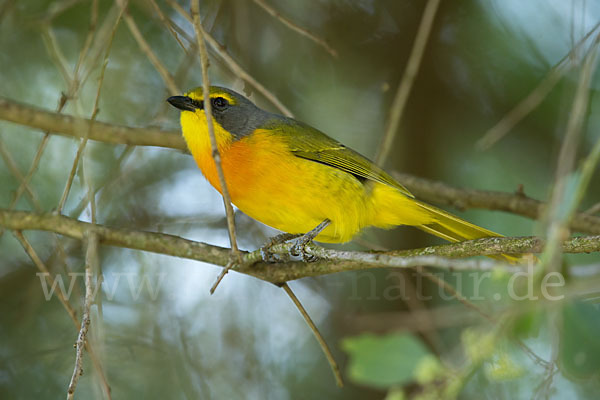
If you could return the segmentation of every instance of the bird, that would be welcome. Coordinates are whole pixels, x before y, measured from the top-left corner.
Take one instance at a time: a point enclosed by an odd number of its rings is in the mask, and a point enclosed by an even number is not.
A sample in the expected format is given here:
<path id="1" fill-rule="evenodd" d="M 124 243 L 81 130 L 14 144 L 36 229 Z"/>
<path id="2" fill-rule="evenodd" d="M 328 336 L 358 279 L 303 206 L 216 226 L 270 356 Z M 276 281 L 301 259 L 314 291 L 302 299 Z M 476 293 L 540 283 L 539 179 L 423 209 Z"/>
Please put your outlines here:
<path id="1" fill-rule="evenodd" d="M 195 88 L 180 96 L 169 97 L 167 101 L 180 111 L 181 130 L 189 150 L 203 174 L 215 189 L 222 192 L 210 140 L 204 105 L 210 100 L 213 119 L 214 132 L 224 177 L 232 203 L 245 214 L 260 222 L 285 233 L 284 239 L 295 238 L 292 254 L 301 254 L 305 260 L 310 260 L 305 251 L 307 245 L 313 240 L 326 243 L 343 243 L 349 241 L 366 227 L 389 228 L 402 225 L 412 226 L 451 242 L 455 242 L 502 235 L 471 223 L 418 199 L 405 187 L 369 159 L 306 123 L 261 109 L 246 97 L 228 88 L 212 85 L 209 89 L 209 99 L 204 99 L 202 86 Z M 519 260 L 519 256 L 505 254 L 494 257 L 513 263 Z"/>

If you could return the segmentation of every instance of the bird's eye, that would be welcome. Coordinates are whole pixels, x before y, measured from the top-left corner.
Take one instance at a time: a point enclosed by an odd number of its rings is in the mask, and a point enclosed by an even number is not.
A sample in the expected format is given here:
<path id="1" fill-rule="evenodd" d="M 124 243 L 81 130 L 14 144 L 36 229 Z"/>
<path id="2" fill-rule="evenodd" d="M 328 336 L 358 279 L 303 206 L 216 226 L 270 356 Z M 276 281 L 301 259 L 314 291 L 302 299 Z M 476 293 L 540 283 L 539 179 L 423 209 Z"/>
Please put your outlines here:
<path id="1" fill-rule="evenodd" d="M 229 103 L 225 98 L 221 97 L 217 97 L 212 99 L 212 105 L 215 109 L 220 110 L 224 110 L 229 104 Z"/>

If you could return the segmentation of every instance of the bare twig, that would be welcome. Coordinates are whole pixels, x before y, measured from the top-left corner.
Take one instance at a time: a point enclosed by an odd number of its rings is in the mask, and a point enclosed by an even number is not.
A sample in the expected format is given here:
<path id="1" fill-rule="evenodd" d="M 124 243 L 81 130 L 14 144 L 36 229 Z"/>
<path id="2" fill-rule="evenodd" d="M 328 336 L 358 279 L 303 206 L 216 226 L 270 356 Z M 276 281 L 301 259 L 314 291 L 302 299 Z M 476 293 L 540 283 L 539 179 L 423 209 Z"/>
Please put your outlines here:
<path id="1" fill-rule="evenodd" d="M 296 24 L 289 19 L 283 16 L 276 10 L 268 4 L 263 0 L 253 0 L 255 3 L 269 14 L 286 26 L 292 30 L 309 39 L 325 49 L 332 57 L 337 57 L 337 51 L 330 46 L 325 40 L 320 38 L 308 30 Z"/>
<path id="2" fill-rule="evenodd" d="M 293 117 L 293 115 L 289 109 L 271 92 L 253 77 L 238 63 L 229 55 L 225 47 L 216 41 L 208 32 L 204 32 L 204 38 L 209 45 L 215 52 L 225 63 L 233 73 L 237 75 L 241 79 L 247 82 L 252 86 L 285 115 L 289 117 Z M 190 14 L 183 9 L 180 5 L 173 0 L 168 0 L 169 4 L 181 15 L 191 23 L 194 24 L 193 20 Z"/>
<path id="3" fill-rule="evenodd" d="M 163 80 L 171 95 L 175 95 L 181 92 L 176 83 L 173 77 L 156 55 L 149 44 L 144 38 L 137 25 L 127 10 L 125 12 L 123 17 L 129 29 L 142 51 L 150 61 Z M 122 7 L 126 7 L 123 0 L 119 0 Z"/>
<path id="4" fill-rule="evenodd" d="M 64 0 L 62 1 L 53 2 L 45 14 L 43 18 L 43 22 L 50 23 L 53 19 L 57 17 L 67 10 L 75 5 L 82 0 Z"/>
<path id="5" fill-rule="evenodd" d="M 61 49 L 55 36 L 53 31 L 49 25 L 44 25 L 42 32 L 42 37 L 46 46 L 48 52 L 56 67 L 62 76 L 65 83 L 67 87 L 72 87 L 73 78 L 70 73 L 68 69 L 68 62 Z"/>
<path id="6" fill-rule="evenodd" d="M 540 104 L 561 79 L 570 69 L 576 54 L 579 52 L 583 45 L 600 26 L 599 22 L 575 45 L 571 51 L 562 58 L 549 72 L 530 94 L 523 99 L 512 109 L 495 125 L 484 134 L 476 143 L 477 148 L 483 150 L 488 149 L 501 139 L 516 125 Z"/>
<path id="7" fill-rule="evenodd" d="M 407 102 L 410 92 L 419 69 L 430 33 L 432 29 L 433 23 L 440 1 L 441 0 L 428 0 L 424 10 L 407 65 L 393 101 L 389 118 L 387 122 L 387 126 L 375 159 L 375 163 L 379 165 L 383 165 L 388 155 L 390 150 Z"/>
<path id="8" fill-rule="evenodd" d="M 188 51 L 184 44 L 182 42 L 177 33 L 172 26 L 171 21 L 163 12 L 160 7 L 155 0 L 149 0 L 156 13 L 159 19 L 171 34 L 183 50 L 187 53 Z"/>
<path id="9" fill-rule="evenodd" d="M 90 22 L 89 28 L 84 43 L 82 50 L 81 50 L 73 72 L 73 81 L 71 85 L 69 92 L 74 92 L 78 90 L 79 84 L 79 73 L 81 66 L 87 55 L 89 51 L 95 35 L 96 31 L 97 24 L 98 18 L 98 0 L 93 0 L 92 2 Z"/>
<path id="10" fill-rule="evenodd" d="M 82 75 L 80 81 L 80 85 L 83 86 L 92 75 L 95 67 L 99 64 L 102 57 L 105 53 L 105 46 L 112 41 L 111 37 L 114 37 L 116 31 L 121 22 L 123 14 L 129 2 L 128 0 L 122 0 L 125 5 L 114 2 L 110 9 L 108 10 L 102 23 L 97 31 L 96 35 L 89 52 L 90 53 L 86 60 L 87 67 Z"/>
<path id="11" fill-rule="evenodd" d="M 480 307 L 470 301 L 461 293 L 443 279 L 435 275 L 425 271 L 420 271 L 424 276 L 448 292 L 466 307 L 476 312 L 491 323 L 498 324 L 499 320 L 486 312 Z M 517 338 L 514 338 L 515 343 L 523 350 L 528 357 L 537 364 L 546 367 L 548 363 L 536 354 L 526 345 L 522 341 Z"/>
<path id="12" fill-rule="evenodd" d="M 212 156 L 216 166 L 227 218 L 227 223 L 231 249 L 232 258 L 226 267 L 219 276 L 210 290 L 211 295 L 215 291 L 220 282 L 234 264 L 234 262 L 241 262 L 241 256 L 237 244 L 235 229 L 235 220 L 229 192 L 221 164 L 221 157 L 216 140 L 212 117 L 212 105 L 210 99 L 210 86 L 208 74 L 209 61 L 205 41 L 205 32 L 201 23 L 199 11 L 199 2 L 191 0 L 191 14 L 197 38 L 202 70 L 204 107 L 212 150 Z"/>
<path id="13" fill-rule="evenodd" d="M 121 168 L 121 167 L 132 153 L 134 148 L 133 146 L 127 146 L 123 151 L 119 157 L 114 163 L 111 167 L 111 169 L 101 182 L 95 185 L 94 185 L 92 194 L 81 199 L 77 206 L 72 209 L 74 210 L 70 213 L 71 217 L 78 218 L 90 202 L 101 189 L 114 179 L 115 179 Z"/>
<path id="14" fill-rule="evenodd" d="M 339 367 L 336 362 L 331 351 L 323 337 L 305 309 L 287 283 L 280 285 L 293 302 L 298 310 L 299 310 L 305 321 L 312 331 L 329 363 L 335 378 L 336 382 L 339 387 L 343 387 L 343 381 Z"/>
<path id="15" fill-rule="evenodd" d="M 594 205 L 584 212 L 587 214 L 591 215 L 596 214 L 600 212 L 600 202 Z M 597 148 L 598 144 L 598 142 L 596 145 Z"/>
<path id="16" fill-rule="evenodd" d="M 494 318 L 472 302 L 466 298 L 451 285 L 441 278 L 435 275 L 421 269 L 420 269 L 419 273 L 440 287 L 448 292 L 461 303 L 468 308 L 476 312 L 490 322 L 496 322 Z"/>
<path id="17" fill-rule="evenodd" d="M 37 196 L 31 188 L 25 178 L 22 174 L 12 156 L 5 146 L 3 141 L 0 138 L 0 154 L 4 160 L 11 173 L 16 177 L 19 182 L 24 188 L 29 198 L 32 205 L 36 211 L 41 212 L 41 205 Z"/>
<path id="18" fill-rule="evenodd" d="M 98 239 L 92 230 L 87 236 L 86 266 L 85 271 L 85 296 L 83 314 L 80 328 L 76 343 L 76 357 L 74 370 L 68 388 L 67 395 L 67 399 L 73 399 L 75 390 L 80 376 L 83 374 L 83 349 L 89 344 L 87 341 L 87 333 L 91 321 L 90 312 L 95 290 L 92 283 L 93 271 L 97 269 L 98 261 L 97 246 L 98 248 Z"/>
<path id="19" fill-rule="evenodd" d="M 580 169 L 580 178 L 578 187 L 576 189 L 576 201 L 572 206 L 571 213 L 574 213 L 576 208 L 581 202 L 588 188 L 592 177 L 600 160 L 600 139 L 598 139 L 589 154 L 582 163 Z M 587 214 L 595 214 L 596 210 L 600 210 L 600 203 L 599 203 L 584 212 Z"/>
<path id="20" fill-rule="evenodd" d="M 41 259 L 37 254 L 29 242 L 24 236 L 20 230 L 15 230 L 13 233 L 33 262 L 40 271 L 51 286 L 49 287 L 53 287 L 54 283 L 53 279 L 51 278 L 50 273 L 48 269 Z M 70 317 L 74 323 L 77 328 L 78 325 L 78 321 L 76 316 L 76 312 L 70 304 L 68 300 L 61 291 L 57 291 L 56 293 L 60 301 Z"/>

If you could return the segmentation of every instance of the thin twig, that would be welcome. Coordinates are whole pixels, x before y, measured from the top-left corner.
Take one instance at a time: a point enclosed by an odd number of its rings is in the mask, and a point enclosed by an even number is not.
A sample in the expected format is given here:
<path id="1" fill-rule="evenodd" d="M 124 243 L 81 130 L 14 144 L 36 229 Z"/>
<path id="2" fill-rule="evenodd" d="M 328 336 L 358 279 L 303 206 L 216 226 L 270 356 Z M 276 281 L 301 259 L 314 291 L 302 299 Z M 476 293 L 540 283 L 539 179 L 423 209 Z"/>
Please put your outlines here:
<path id="1" fill-rule="evenodd" d="M 76 354 L 75 365 L 72 377 L 68 387 L 67 396 L 68 400 L 73 399 L 76 388 L 79 378 L 83 373 L 83 353 L 84 349 L 89 343 L 87 340 L 87 334 L 91 320 L 90 315 L 91 306 L 93 302 L 95 291 L 92 283 L 93 271 L 97 269 L 98 261 L 98 239 L 94 232 L 90 231 L 87 236 L 86 266 L 85 271 L 85 294 L 84 307 L 81 324 L 76 343 Z"/>
<path id="2" fill-rule="evenodd" d="M 336 362 L 330 349 L 318 329 L 301 303 L 287 283 L 283 283 L 281 287 L 291 299 L 312 331 L 328 361 L 335 378 L 336 382 L 339 387 L 343 387 L 343 381 L 339 367 Z"/>
<path id="3" fill-rule="evenodd" d="M 205 41 L 205 33 L 201 23 L 199 11 L 199 2 L 191 0 L 191 13 L 198 43 L 202 71 L 204 108 L 212 151 L 212 156 L 215 163 L 220 185 L 226 213 L 228 230 L 231 247 L 232 258 L 226 267 L 221 273 L 211 288 L 209 293 L 213 294 L 216 289 L 223 278 L 236 261 L 241 263 L 241 256 L 237 244 L 235 229 L 235 220 L 229 192 L 221 164 L 221 156 L 218 147 L 214 131 L 212 116 L 212 105 L 210 99 L 210 86 L 208 74 L 209 61 Z"/>
<path id="4" fill-rule="evenodd" d="M 293 22 L 289 19 L 281 15 L 279 12 L 262 0 L 253 0 L 255 3 L 269 14 L 286 26 L 292 30 L 309 39 L 325 49 L 332 57 L 337 57 L 337 51 L 330 46 L 325 40 L 320 38 L 305 28 L 302 27 Z"/>
<path id="5" fill-rule="evenodd" d="M 39 145 L 31 165 L 27 173 L 15 192 L 10 204 L 8 208 L 12 210 L 15 207 L 26 188 L 33 175 L 37 169 L 40 160 L 44 150 L 48 142 L 50 137 L 49 133 L 45 133 L 43 138 Z M 4 229 L 0 227 L 0 237 L 4 234 Z"/>
<path id="6" fill-rule="evenodd" d="M 598 23 L 556 64 L 536 87 L 495 125 L 484 134 L 476 143 L 476 147 L 481 150 L 488 149 L 501 139 L 522 120 L 541 103 L 561 79 L 570 69 L 574 61 L 576 55 L 590 36 L 600 27 L 600 23 Z"/>
<path id="7" fill-rule="evenodd" d="M 119 5 L 115 1 L 112 6 L 108 11 L 101 26 L 98 30 L 90 50 L 90 54 L 87 60 L 89 65 L 83 74 L 80 84 L 82 87 L 87 82 L 95 68 L 100 62 L 101 57 L 105 54 L 105 47 L 106 43 L 112 41 L 111 37 L 114 37 L 116 31 L 121 22 L 123 13 L 127 8 L 128 0 L 122 0 L 123 4 Z"/>
<path id="8" fill-rule="evenodd" d="M 70 8 L 71 8 L 82 0 L 64 0 L 62 1 L 53 2 L 44 15 L 42 22 L 49 23 L 54 19 Z"/>
<path id="9" fill-rule="evenodd" d="M 586 214 L 592 215 L 600 212 L 600 202 L 598 203 L 597 203 L 584 212 Z M 598 146 L 598 144 L 595 145 Z"/>
<path id="10" fill-rule="evenodd" d="M 426 45 L 433 26 L 433 22 L 439 6 L 440 0 L 429 0 L 426 4 L 410 55 L 402 78 L 393 101 L 389 118 L 387 122 L 387 126 L 375 159 L 375 163 L 379 165 L 383 165 L 390 151 L 411 90 L 422 60 Z"/>
<path id="11" fill-rule="evenodd" d="M 124 19 L 129 29 L 140 48 L 143 53 L 145 54 L 156 70 L 160 75 L 168 89 L 171 95 L 175 95 L 181 92 L 176 83 L 173 77 L 154 52 L 151 47 L 145 39 L 128 11 L 125 11 L 124 15 Z M 123 8 L 126 7 L 123 0 L 118 0 Z"/>
<path id="12" fill-rule="evenodd" d="M 74 207 L 70 214 L 71 217 L 78 218 L 90 203 L 90 199 L 93 199 L 98 192 L 110 182 L 115 179 L 122 166 L 133 152 L 134 148 L 133 146 L 127 146 L 123 151 L 117 160 L 115 161 L 111 167 L 111 169 L 101 182 L 96 184 L 93 189 L 94 191 L 91 196 L 87 196 L 81 199 L 78 205 Z"/>
<path id="13" fill-rule="evenodd" d="M 46 46 L 48 52 L 55 65 L 59 71 L 62 76 L 65 83 L 68 88 L 72 87 L 73 78 L 69 72 L 68 67 L 68 62 L 61 49 L 55 36 L 53 31 L 49 25 L 44 25 L 42 32 L 42 37 Z"/>
<path id="14" fill-rule="evenodd" d="M 160 8 L 160 7 L 155 0 L 149 0 L 156 13 L 159 19 L 171 34 L 180 46 L 184 51 L 184 52 L 188 53 L 188 50 L 179 37 L 179 36 L 172 26 L 170 18 L 167 17 Z"/>
<path id="15" fill-rule="evenodd" d="M 24 236 L 20 230 L 14 230 L 13 234 L 21 244 L 26 252 L 38 269 L 42 272 L 50 287 L 54 287 L 54 281 L 52 278 L 48 269 L 41 259 L 37 254 L 29 242 Z M 66 311 L 75 325 L 75 327 L 78 327 L 79 323 L 77 319 L 76 312 L 70 304 L 68 300 L 60 290 L 55 292 Z"/>
<path id="16" fill-rule="evenodd" d="M 431 273 L 424 271 L 420 271 L 421 274 L 448 292 L 466 307 L 473 310 L 493 324 L 498 324 L 498 320 L 478 306 L 469 300 L 451 285 L 444 280 Z M 535 363 L 544 367 L 548 365 L 548 362 L 544 360 L 532 351 L 527 345 L 517 338 L 513 340 L 525 353 Z"/>
<path id="17" fill-rule="evenodd" d="M 78 78 L 80 69 L 91 47 L 96 31 L 97 24 L 98 18 L 98 0 L 93 0 L 92 2 L 90 22 L 87 35 L 82 49 L 79 55 L 78 60 L 73 71 L 73 78 L 72 87 L 68 92 L 77 91 L 79 86 L 79 80 Z"/>
<path id="18" fill-rule="evenodd" d="M 238 63 L 230 56 L 225 47 L 215 40 L 208 32 L 204 32 L 204 38 L 209 45 L 215 52 L 225 63 L 234 74 L 251 85 L 285 115 L 289 117 L 293 117 L 292 112 L 271 92 L 253 77 Z M 191 23 L 194 24 L 193 19 L 190 14 L 183 9 L 180 5 L 173 0 L 167 0 L 170 5 L 181 15 Z"/>
<path id="19" fill-rule="evenodd" d="M 494 318 L 472 302 L 470 301 L 459 292 L 451 285 L 444 280 L 435 275 L 421 269 L 419 269 L 419 273 L 437 285 L 441 288 L 447 291 L 455 298 L 466 307 L 476 312 L 487 320 L 491 322 L 496 322 Z"/>
<path id="20" fill-rule="evenodd" d="M 56 210 L 57 214 L 62 214 L 63 208 L 65 204 L 73 182 L 74 178 L 79 162 L 81 155 L 88 141 L 88 133 L 80 141 L 72 165 L 64 190 Z M 91 119 L 95 119 L 95 114 L 93 114 Z M 85 131 L 89 133 L 89 129 Z"/>
<path id="21" fill-rule="evenodd" d="M 10 171 L 24 188 L 26 193 L 30 200 L 31 204 L 36 211 L 40 212 L 42 208 L 38 198 L 34 191 L 31 188 L 25 178 L 22 174 L 12 156 L 5 146 L 3 141 L 0 138 L 0 154 L 4 160 L 7 166 Z"/>
<path id="22" fill-rule="evenodd" d="M 598 139 L 587 157 L 583 161 L 579 170 L 580 171 L 579 184 L 576 190 L 576 199 L 571 208 L 571 213 L 573 213 L 584 197 L 589 187 L 590 182 L 596 170 L 597 165 L 600 161 L 600 139 Z M 594 214 L 596 209 L 600 210 L 600 203 L 584 212 L 587 214 Z"/>

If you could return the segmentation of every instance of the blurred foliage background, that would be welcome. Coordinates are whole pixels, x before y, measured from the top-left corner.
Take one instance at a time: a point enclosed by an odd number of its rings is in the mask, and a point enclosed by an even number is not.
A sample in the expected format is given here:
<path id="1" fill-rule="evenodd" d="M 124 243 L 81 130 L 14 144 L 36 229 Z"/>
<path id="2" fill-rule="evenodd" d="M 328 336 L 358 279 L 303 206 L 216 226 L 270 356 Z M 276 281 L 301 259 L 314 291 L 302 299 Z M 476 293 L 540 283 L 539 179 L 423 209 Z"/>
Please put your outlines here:
<path id="1" fill-rule="evenodd" d="M 562 301 L 512 301 L 506 293 L 510 275 L 432 272 L 471 300 L 465 306 L 448 290 L 416 273 L 384 270 L 346 273 L 302 280 L 291 285 L 333 348 L 347 382 L 343 389 L 337 388 L 324 356 L 295 307 L 278 287 L 231 272 L 212 297 L 207 291 L 221 269 L 210 265 L 130 250 L 102 246 L 100 254 L 103 281 L 93 313 L 90 338 L 115 398 L 320 399 L 484 398 L 495 399 L 562 398 L 597 399 L 600 365 L 600 321 L 592 287 L 599 282 L 598 254 L 564 257 L 565 297 Z M 567 72 L 536 108 L 490 149 L 482 150 L 475 143 L 543 80 L 584 35 L 598 36 L 600 3 L 582 0 L 466 0 L 440 3 L 422 62 L 385 167 L 463 187 L 514 192 L 521 186 L 527 195 L 548 201 L 583 57 L 590 47 L 589 41 L 567 59 Z M 275 94 L 297 117 L 372 158 L 380 145 L 392 101 L 410 54 L 426 1 L 408 0 L 360 0 L 268 1 L 282 15 L 328 42 L 338 56 L 290 29 L 251 0 L 200 1 L 203 26 L 245 70 Z M 108 54 L 98 105 L 97 120 L 139 127 L 155 126 L 178 130 L 178 113 L 164 101 L 171 93 L 132 33 L 131 23 L 119 19 L 122 3 L 105 0 L 0 1 L 0 96 L 55 111 L 63 95 L 68 96 L 64 113 L 91 118 L 104 58 Z M 85 200 L 88 185 L 95 190 L 97 222 L 114 227 L 164 232 L 228 247 L 222 201 L 186 154 L 165 149 L 88 142 L 63 213 L 89 222 L 90 209 Z M 0 237 L 0 398 L 53 398 L 64 396 L 73 370 L 76 330 L 55 294 L 47 301 L 37 269 L 9 230 Z M 126 13 L 182 92 L 202 83 L 192 25 L 178 13 L 172 1 L 131 0 Z M 80 141 L 51 135 L 30 181 L 33 192 L 23 194 L 14 208 L 49 212 L 58 206 Z M 40 232 L 24 233 L 52 274 L 63 281 L 73 307 L 82 309 L 83 278 L 85 247 L 79 242 Z M 5 151 L 0 166 L 0 207 L 9 208 L 20 182 L 6 157 L 26 176 L 42 140 L 44 132 L 1 121 L 0 143 Z M 480 210 L 454 211 L 473 222 L 513 237 L 541 233 L 535 221 L 504 213 Z M 390 231 L 370 230 L 343 248 L 364 249 L 367 244 L 396 249 L 439 243 L 414 229 L 398 228 Z M 211 81 L 244 92 L 265 109 L 277 110 L 212 52 Z M 585 158 L 600 137 L 599 80 L 595 74 L 578 157 Z M 236 212 L 238 238 L 243 249 L 256 249 L 276 232 Z M 104 398 L 101 380 L 86 354 L 84 372 L 75 397 Z M 596 173 L 580 209 L 585 210 L 597 203 L 600 178 Z M 178 2 L 187 11 L 190 3 Z"/>

